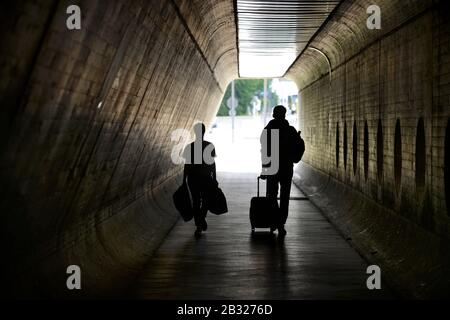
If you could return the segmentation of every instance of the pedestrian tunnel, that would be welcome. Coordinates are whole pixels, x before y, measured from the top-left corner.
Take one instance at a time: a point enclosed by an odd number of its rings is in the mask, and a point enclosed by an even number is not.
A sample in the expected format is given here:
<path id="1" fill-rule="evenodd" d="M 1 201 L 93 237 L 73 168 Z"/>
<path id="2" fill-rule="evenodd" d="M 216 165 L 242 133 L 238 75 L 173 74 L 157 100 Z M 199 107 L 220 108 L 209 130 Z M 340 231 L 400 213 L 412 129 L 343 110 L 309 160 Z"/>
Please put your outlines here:
<path id="1" fill-rule="evenodd" d="M 0 94 L 1 104 L 0 173 L 3 294 L 9 297 L 107 297 L 125 294 L 151 298 L 184 296 L 180 291 L 157 291 L 182 279 L 177 268 L 183 262 L 192 268 L 207 291 L 212 289 L 208 279 L 220 284 L 222 291 L 214 293 L 216 298 L 249 297 L 268 298 L 353 298 L 361 291 L 351 291 L 368 276 L 359 272 L 369 265 L 378 265 L 389 288 L 397 295 L 410 298 L 449 297 L 450 189 L 449 133 L 450 105 L 450 29 L 448 5 L 445 1 L 355 0 L 278 1 L 258 0 L 207 0 L 65 1 L 23 0 L 0 4 Z M 294 117 L 305 141 L 307 150 L 300 164 L 295 168 L 293 197 L 308 199 L 292 203 L 292 223 L 282 247 L 264 238 L 251 239 L 245 226 L 256 173 L 246 172 L 222 173 L 225 191 L 231 192 L 230 207 L 240 214 L 212 218 L 212 228 L 204 242 L 193 242 L 191 228 L 181 225 L 171 197 L 181 181 L 182 166 L 172 162 L 174 130 L 190 130 L 199 120 L 211 129 L 230 82 L 240 79 L 274 79 L 293 80 L 298 88 L 298 102 Z M 219 249 L 230 259 L 224 266 L 247 266 L 243 269 L 216 269 L 222 278 L 193 258 L 201 256 L 214 260 Z M 83 290 L 68 290 L 67 279 L 72 266 L 80 267 Z M 341 293 L 333 291 L 333 282 L 321 272 L 340 274 Z M 276 291 L 260 274 L 275 272 Z M 280 264 L 272 264 L 267 257 L 278 256 Z M 360 296 L 371 298 L 381 297 L 366 292 Z M 232 251 L 233 240 L 243 239 Z M 176 254 L 176 259 L 163 259 L 168 254 Z M 238 287 L 235 279 L 249 286 Z M 322 281 L 323 286 L 307 286 Z"/>

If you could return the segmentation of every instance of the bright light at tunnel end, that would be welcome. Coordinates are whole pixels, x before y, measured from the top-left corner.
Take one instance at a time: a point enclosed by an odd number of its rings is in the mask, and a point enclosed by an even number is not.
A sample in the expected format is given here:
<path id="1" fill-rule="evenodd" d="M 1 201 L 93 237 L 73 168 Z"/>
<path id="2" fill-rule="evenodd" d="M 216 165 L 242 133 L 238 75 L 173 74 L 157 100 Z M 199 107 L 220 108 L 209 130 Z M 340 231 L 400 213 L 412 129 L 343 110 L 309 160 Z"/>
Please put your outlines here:
<path id="1" fill-rule="evenodd" d="M 296 57 L 295 53 L 286 53 L 281 56 L 260 55 L 256 55 L 246 54 L 241 53 L 239 56 L 239 66 L 240 76 L 243 78 L 276 78 L 283 77 L 289 67 L 295 59 Z"/>

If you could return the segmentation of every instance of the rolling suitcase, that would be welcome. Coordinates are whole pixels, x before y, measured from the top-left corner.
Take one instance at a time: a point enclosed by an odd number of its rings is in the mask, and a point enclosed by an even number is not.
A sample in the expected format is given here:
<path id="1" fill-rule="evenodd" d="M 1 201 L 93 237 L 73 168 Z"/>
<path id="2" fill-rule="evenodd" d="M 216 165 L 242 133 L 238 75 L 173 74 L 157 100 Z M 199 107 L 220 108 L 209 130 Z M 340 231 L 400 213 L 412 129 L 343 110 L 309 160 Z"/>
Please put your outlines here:
<path id="1" fill-rule="evenodd" d="M 271 228 L 270 232 L 273 232 L 272 228 L 274 229 L 276 226 L 276 222 L 278 215 L 278 211 L 279 209 L 277 201 L 270 200 L 266 197 L 260 197 L 259 193 L 260 176 L 257 179 L 257 197 L 253 197 L 251 200 L 250 212 L 250 216 L 251 228 L 253 234 L 256 228 Z"/>

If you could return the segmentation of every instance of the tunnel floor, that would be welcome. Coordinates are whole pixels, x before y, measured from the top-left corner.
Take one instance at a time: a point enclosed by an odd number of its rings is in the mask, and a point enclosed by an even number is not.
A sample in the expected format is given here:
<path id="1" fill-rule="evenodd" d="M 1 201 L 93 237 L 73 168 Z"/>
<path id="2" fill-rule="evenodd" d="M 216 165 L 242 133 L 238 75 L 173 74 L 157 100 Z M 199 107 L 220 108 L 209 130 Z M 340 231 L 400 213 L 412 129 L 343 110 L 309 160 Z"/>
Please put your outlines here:
<path id="1" fill-rule="evenodd" d="M 263 230 L 252 236 L 248 216 L 250 199 L 256 194 L 256 173 L 218 173 L 218 180 L 228 200 L 229 212 L 221 217 L 207 213 L 208 231 L 199 239 L 195 239 L 193 222 L 186 223 L 179 221 L 155 254 L 134 285 L 131 294 L 134 298 L 145 299 L 388 299 L 394 297 L 383 282 L 381 290 L 368 290 L 366 286 L 367 275 L 366 270 L 368 264 L 358 254 L 341 236 L 314 205 L 308 201 L 297 187 L 293 186 L 291 196 L 290 211 L 286 227 L 288 233 L 284 241 Z M 261 189 L 265 190 L 264 184 Z"/>

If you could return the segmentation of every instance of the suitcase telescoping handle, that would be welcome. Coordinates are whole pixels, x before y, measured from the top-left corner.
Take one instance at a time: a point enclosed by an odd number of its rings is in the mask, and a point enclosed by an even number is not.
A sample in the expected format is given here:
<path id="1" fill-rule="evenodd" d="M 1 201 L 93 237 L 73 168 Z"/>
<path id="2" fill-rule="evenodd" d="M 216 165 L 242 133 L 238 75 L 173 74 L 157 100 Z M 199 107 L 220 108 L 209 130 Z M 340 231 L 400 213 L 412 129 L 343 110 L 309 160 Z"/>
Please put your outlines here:
<path id="1" fill-rule="evenodd" d="M 259 197 L 260 191 L 260 187 L 259 189 L 260 185 L 260 182 L 261 176 L 258 176 L 257 179 L 257 197 Z"/>

